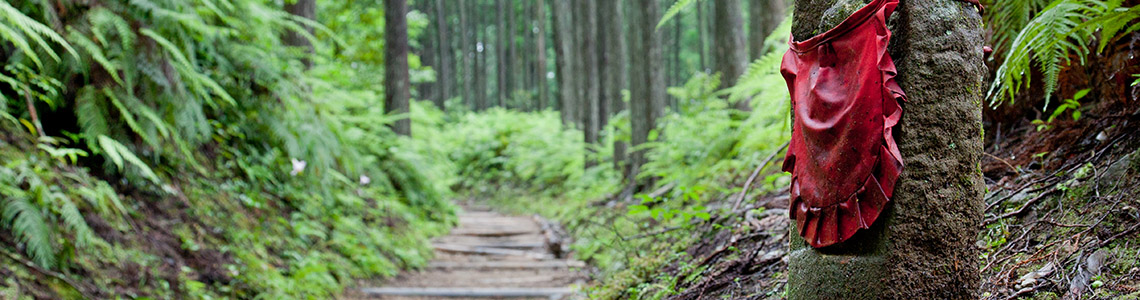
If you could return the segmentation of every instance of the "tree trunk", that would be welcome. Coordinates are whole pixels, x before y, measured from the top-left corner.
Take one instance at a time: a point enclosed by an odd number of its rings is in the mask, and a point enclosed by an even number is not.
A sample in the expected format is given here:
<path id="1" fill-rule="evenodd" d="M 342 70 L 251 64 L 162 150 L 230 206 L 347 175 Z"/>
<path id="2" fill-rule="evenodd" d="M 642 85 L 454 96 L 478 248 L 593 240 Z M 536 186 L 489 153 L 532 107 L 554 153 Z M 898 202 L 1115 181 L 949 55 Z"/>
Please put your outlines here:
<path id="1" fill-rule="evenodd" d="M 897 67 L 897 81 L 909 98 L 903 107 L 902 119 L 894 132 L 905 166 L 897 183 L 893 199 L 877 222 L 867 230 L 838 245 L 821 249 L 808 248 L 798 234 L 792 234 L 788 274 L 788 299 L 976 299 L 980 280 L 977 249 L 975 243 L 982 214 L 984 183 L 977 167 L 982 151 L 981 126 L 982 80 L 986 70 L 983 64 L 983 33 L 979 14 L 969 3 L 952 1 L 902 1 L 897 10 L 897 19 L 889 49 Z M 822 32 L 837 24 L 850 10 L 836 19 L 823 15 L 837 0 L 797 0 L 793 30 L 796 40 L 806 40 L 815 32 Z M 820 24 L 820 19 L 837 20 L 828 24 Z"/>
<path id="2" fill-rule="evenodd" d="M 624 53 L 625 47 L 623 0 L 603 0 L 598 2 L 599 20 L 599 39 L 602 50 L 599 57 L 600 73 L 600 85 L 603 104 L 607 109 L 606 117 L 602 124 L 608 124 L 611 117 L 625 110 L 626 106 L 622 99 L 622 91 L 626 85 L 628 75 L 627 64 Z M 625 175 L 627 171 L 622 167 L 628 164 L 625 160 L 626 143 L 615 139 L 614 144 L 613 160 L 614 168 Z"/>
<path id="3" fill-rule="evenodd" d="M 750 53 L 749 58 L 753 60 L 757 59 L 764 55 L 766 51 L 764 42 L 767 37 L 783 20 L 786 14 L 787 5 L 784 0 L 751 0 L 749 4 L 749 28 L 748 35 Z"/>
<path id="4" fill-rule="evenodd" d="M 663 116 L 665 103 L 665 85 L 662 68 L 661 35 L 655 28 L 660 15 L 657 0 L 634 0 L 634 9 L 631 10 L 629 27 L 630 31 L 628 36 L 630 65 L 630 91 L 631 127 L 632 135 L 631 140 L 632 148 L 648 142 L 649 132 L 655 128 L 657 119 Z M 630 178 L 636 178 L 640 168 L 645 162 L 645 149 L 631 153 L 630 160 Z"/>
<path id="5" fill-rule="evenodd" d="M 522 76 L 514 76 L 517 74 L 524 74 L 519 67 L 516 43 L 516 14 L 514 1 L 510 1 L 506 3 L 506 25 L 505 29 L 506 33 L 506 55 L 504 58 L 506 62 L 505 89 L 506 94 L 503 96 L 504 106 L 513 98 L 513 94 L 518 88 L 517 79 Z"/>
<path id="6" fill-rule="evenodd" d="M 537 87 L 537 94 L 538 104 L 536 109 L 541 110 L 546 108 L 548 104 L 547 96 L 548 92 L 546 63 L 546 29 L 545 25 L 546 21 L 544 0 L 537 0 L 534 10 L 537 32 L 535 33 L 534 48 L 536 52 L 536 74 L 534 83 Z"/>
<path id="7" fill-rule="evenodd" d="M 439 60 L 439 67 L 437 79 L 438 87 L 438 96 L 435 100 L 436 105 L 442 110 L 444 107 L 444 103 L 453 96 L 451 94 L 454 75 L 450 61 L 453 54 L 450 50 L 450 46 L 448 38 L 447 22 L 446 11 L 443 4 L 443 0 L 436 0 L 434 4 L 436 12 L 436 32 L 438 39 L 438 44 L 437 48 Z"/>
<path id="8" fill-rule="evenodd" d="M 487 57 L 489 53 L 489 38 L 487 32 L 486 24 L 490 23 L 488 19 L 489 13 L 477 13 L 475 17 L 475 23 L 476 52 L 477 58 L 475 64 L 474 71 L 476 75 L 474 79 L 475 85 L 476 111 L 483 111 L 490 107 L 488 93 L 488 85 L 487 74 L 490 68 L 487 64 Z M 474 1 L 475 12 L 481 11 L 479 1 Z"/>
<path id="9" fill-rule="evenodd" d="M 407 114 L 409 110 L 409 97 L 410 99 L 408 64 L 407 58 L 408 54 L 408 42 L 406 16 L 407 11 L 406 0 L 384 0 L 385 38 L 384 56 L 385 72 L 384 82 L 385 90 L 385 109 L 388 114 Z M 405 116 L 394 122 L 391 126 L 395 133 L 407 136 L 411 135 L 410 119 Z"/>
<path id="10" fill-rule="evenodd" d="M 581 33 L 578 48 L 580 56 L 582 92 L 583 116 L 582 120 L 584 124 L 583 131 L 586 144 L 597 143 L 600 129 L 600 116 L 602 112 L 600 103 L 596 38 L 597 34 L 597 18 L 595 1 L 577 1 L 578 7 L 578 15 L 582 17 L 576 23 Z M 585 166 L 590 167 L 597 163 L 592 159 L 587 159 Z M 592 156 L 592 150 L 588 150 L 588 156 Z"/>
<path id="11" fill-rule="evenodd" d="M 473 82 L 474 74 L 474 63 L 473 58 L 475 45 L 472 41 L 472 33 L 473 23 L 472 19 L 468 14 L 469 11 L 467 1 L 476 1 L 474 0 L 458 0 L 458 6 L 460 10 L 459 18 L 461 43 L 460 48 L 462 64 L 461 68 L 462 84 L 461 97 L 468 108 L 475 108 L 474 86 Z"/>
<path id="12" fill-rule="evenodd" d="M 574 68 L 575 55 L 571 49 L 574 38 L 572 27 L 570 0 L 551 0 L 551 13 L 553 17 L 555 57 L 555 63 L 557 71 L 556 79 L 558 84 L 558 101 L 560 105 L 560 113 L 563 125 L 569 128 L 577 127 L 578 122 L 577 87 Z"/>
<path id="13" fill-rule="evenodd" d="M 706 67 L 705 48 L 705 25 L 706 21 L 704 19 L 703 5 L 698 2 L 696 5 L 697 13 L 697 26 L 696 26 L 698 37 L 698 43 L 697 50 L 699 58 L 699 62 L 700 72 L 705 72 Z"/>
<path id="14" fill-rule="evenodd" d="M 508 70 L 507 47 L 509 33 L 506 29 L 506 5 L 505 0 L 496 0 L 496 15 L 497 24 L 494 29 L 497 35 L 495 52 L 497 66 L 496 67 L 497 74 L 496 85 L 496 91 L 492 99 L 497 103 L 501 104 L 506 100 L 507 88 L 507 74 Z"/>
<path id="15" fill-rule="evenodd" d="M 715 27 L 714 56 L 714 64 L 717 72 L 721 74 L 721 86 L 726 88 L 734 86 L 737 80 L 743 73 L 747 65 L 747 46 L 744 42 L 744 32 L 739 0 L 715 0 L 714 13 Z M 750 107 L 747 100 L 743 100 L 735 104 L 737 108 L 743 110 L 749 110 Z"/>
<path id="16" fill-rule="evenodd" d="M 312 20 L 316 20 L 316 7 L 315 0 L 297 0 L 291 4 L 287 0 L 284 9 L 290 14 Z M 284 41 L 286 45 L 305 48 L 307 53 L 314 54 L 314 48 L 311 42 L 300 33 L 294 31 L 290 31 L 286 33 Z M 307 56 L 301 59 L 307 69 L 312 68 L 312 62 Z M 310 36 L 314 33 L 314 29 L 306 25 L 302 25 Z"/>

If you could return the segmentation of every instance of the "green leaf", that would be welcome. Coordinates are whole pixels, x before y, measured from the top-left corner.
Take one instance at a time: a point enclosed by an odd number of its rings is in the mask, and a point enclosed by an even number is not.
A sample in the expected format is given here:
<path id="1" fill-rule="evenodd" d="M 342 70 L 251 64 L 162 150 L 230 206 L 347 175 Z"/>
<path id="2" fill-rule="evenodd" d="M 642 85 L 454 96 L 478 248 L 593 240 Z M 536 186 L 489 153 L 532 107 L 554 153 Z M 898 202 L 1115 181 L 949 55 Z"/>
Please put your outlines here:
<path id="1" fill-rule="evenodd" d="M 656 26 L 655 30 L 660 28 L 662 26 L 669 20 L 678 14 L 684 9 L 690 5 L 698 2 L 701 0 L 679 0 L 676 2 L 666 10 L 663 16 Z"/>

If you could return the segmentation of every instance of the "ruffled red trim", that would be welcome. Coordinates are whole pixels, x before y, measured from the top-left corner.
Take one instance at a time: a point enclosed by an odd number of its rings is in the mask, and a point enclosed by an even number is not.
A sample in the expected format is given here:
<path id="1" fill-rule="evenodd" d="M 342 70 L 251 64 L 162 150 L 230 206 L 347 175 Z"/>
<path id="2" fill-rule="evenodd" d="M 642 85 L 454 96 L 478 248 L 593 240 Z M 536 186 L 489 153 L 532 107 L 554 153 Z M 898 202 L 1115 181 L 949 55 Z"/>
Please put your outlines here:
<path id="1" fill-rule="evenodd" d="M 792 140 L 784 164 L 784 170 L 792 173 L 790 216 L 795 220 L 800 235 L 813 247 L 824 247 L 847 240 L 859 230 L 869 228 L 881 214 L 891 197 L 904 163 L 891 133 L 903 113 L 899 102 L 905 101 L 905 94 L 895 81 L 896 69 L 886 49 L 891 35 L 885 22 L 898 5 L 898 0 L 874 0 L 831 30 L 802 42 L 791 41 L 789 52 L 785 54 L 782 70 L 792 95 L 793 108 L 796 114 Z"/>

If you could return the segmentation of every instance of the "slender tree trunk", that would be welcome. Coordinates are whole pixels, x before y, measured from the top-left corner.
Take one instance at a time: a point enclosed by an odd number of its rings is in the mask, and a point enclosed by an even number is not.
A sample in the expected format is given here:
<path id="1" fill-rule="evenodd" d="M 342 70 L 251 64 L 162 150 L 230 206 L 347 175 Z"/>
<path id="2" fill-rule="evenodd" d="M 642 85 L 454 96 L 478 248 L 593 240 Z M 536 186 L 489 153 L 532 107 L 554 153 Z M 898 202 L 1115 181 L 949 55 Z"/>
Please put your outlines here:
<path id="1" fill-rule="evenodd" d="M 385 75 L 384 79 L 385 93 L 385 109 L 388 114 L 407 114 L 409 110 L 409 97 L 410 99 L 408 64 L 407 58 L 408 54 L 408 43 L 406 17 L 407 9 L 405 0 L 384 0 L 385 14 L 385 45 L 384 49 Z M 411 135 L 410 119 L 403 117 L 396 121 L 391 125 L 394 132 L 407 136 Z"/>
<path id="2" fill-rule="evenodd" d="M 504 96 L 504 101 L 510 100 L 513 96 L 514 92 L 519 89 L 518 78 L 522 77 L 515 74 L 525 74 L 519 70 L 519 58 L 517 54 L 516 37 L 517 32 L 516 27 L 516 13 L 514 0 L 506 3 L 506 25 L 505 29 L 506 33 L 506 55 L 504 58 L 506 62 L 505 85 L 506 94 Z"/>
<path id="3" fill-rule="evenodd" d="M 544 0 L 538 0 L 534 7 L 535 25 L 537 29 L 535 33 L 534 47 L 536 60 L 535 82 L 534 83 L 537 87 L 537 93 L 538 105 L 536 109 L 541 110 L 546 108 L 548 104 L 548 89 L 546 73 L 546 33 L 545 26 L 546 21 Z"/>
<path id="4" fill-rule="evenodd" d="M 490 22 L 491 14 L 486 13 L 476 15 L 476 24 L 475 28 L 476 32 L 477 57 L 475 70 L 476 74 L 475 80 L 475 90 L 477 102 L 477 110 L 481 111 L 490 108 L 491 104 L 488 92 L 488 79 L 487 74 L 491 69 L 487 63 L 490 52 L 489 48 L 491 39 L 488 35 L 487 26 Z M 475 2 L 475 11 L 479 11 L 479 0 Z"/>
<path id="5" fill-rule="evenodd" d="M 889 48 L 897 68 L 897 82 L 909 97 L 903 108 L 902 119 L 893 132 L 905 165 L 884 215 L 869 229 L 838 245 L 821 249 L 809 248 L 797 234 L 792 234 L 788 273 L 788 299 L 976 299 L 980 281 L 978 251 L 975 244 L 982 215 L 984 183 L 977 167 L 982 152 L 981 125 L 982 95 L 979 87 L 987 70 L 983 63 L 983 31 L 979 14 L 972 6 L 962 1 L 901 1 Z M 796 40 L 805 40 L 838 24 L 820 24 L 821 19 L 841 21 L 850 11 L 834 18 L 823 15 L 837 0 L 796 0 L 793 33 Z"/>
<path id="6" fill-rule="evenodd" d="M 578 122 L 577 87 L 574 69 L 575 53 L 571 49 L 574 39 L 574 35 L 572 27 L 572 18 L 570 0 L 551 0 L 551 13 L 553 17 L 555 57 L 557 73 L 556 77 L 558 85 L 558 99 L 563 125 L 569 128 L 577 127 Z"/>
<path id="7" fill-rule="evenodd" d="M 682 86 L 684 81 L 681 62 L 681 57 L 682 45 L 681 40 L 684 16 L 684 13 L 679 13 L 675 18 L 672 53 L 672 80 L 666 85 L 671 86 Z M 680 98 L 669 96 L 670 106 L 675 112 L 679 107 Z"/>
<path id="8" fill-rule="evenodd" d="M 293 15 L 305 18 L 312 20 L 316 20 L 316 7 L 315 0 L 297 0 L 291 4 L 287 2 L 284 7 L 287 12 Z M 293 31 L 288 31 L 285 36 L 285 45 L 305 48 L 308 53 L 312 54 L 315 50 L 311 42 L 301 34 Z M 307 69 L 312 68 L 312 61 L 306 56 L 302 61 Z M 314 28 L 303 24 L 303 26 L 310 36 L 314 33 Z"/>
<path id="9" fill-rule="evenodd" d="M 467 107 L 472 109 L 476 108 L 473 79 L 475 73 L 473 72 L 474 66 L 473 56 L 475 52 L 475 46 L 472 40 L 472 36 L 474 24 L 472 18 L 468 15 L 469 7 L 467 2 L 476 0 L 458 0 L 458 4 L 460 11 L 459 18 L 461 43 L 460 47 L 462 66 L 461 65 L 462 85 L 461 96 Z"/>
<path id="10" fill-rule="evenodd" d="M 495 53 L 496 59 L 496 90 L 492 99 L 497 103 L 502 103 L 506 100 L 507 88 L 507 74 L 508 70 L 507 49 L 508 37 L 509 33 L 506 29 L 506 5 L 505 0 L 496 0 L 496 18 L 497 22 L 495 27 L 496 37 Z"/>
<path id="11" fill-rule="evenodd" d="M 703 6 L 699 1 L 696 5 L 697 11 L 697 26 L 696 26 L 698 37 L 698 43 L 697 50 L 699 58 L 700 69 L 701 73 L 706 71 L 705 44 L 706 46 L 705 37 L 705 27 L 706 22 L 704 17 Z"/>
<path id="12" fill-rule="evenodd" d="M 437 107 L 443 109 L 445 101 L 453 96 L 451 94 L 454 75 L 450 59 L 453 55 L 450 51 L 450 46 L 448 38 L 447 21 L 446 10 L 443 4 L 443 0 L 435 0 L 436 22 L 436 32 L 438 39 L 437 44 L 437 48 L 439 60 L 439 67 L 437 80 L 439 89 L 438 96 L 435 100 Z"/>
<path id="13" fill-rule="evenodd" d="M 628 36 L 629 41 L 630 73 L 630 89 L 631 97 L 630 102 L 632 135 L 631 140 L 632 148 L 648 142 L 649 132 L 655 128 L 657 119 L 663 116 L 665 103 L 665 85 L 662 68 L 661 35 L 655 28 L 660 15 L 657 0 L 633 0 L 634 7 L 631 11 L 629 24 L 630 32 Z M 645 149 L 631 153 L 630 160 L 630 178 L 636 178 L 641 167 L 645 162 Z"/>
<path id="14" fill-rule="evenodd" d="M 578 48 L 581 57 L 583 92 L 584 119 L 584 137 L 587 144 L 597 143 L 600 130 L 600 117 L 603 112 L 600 103 L 597 52 L 596 40 L 597 36 L 597 14 L 595 1 L 578 1 L 579 7 L 578 11 L 581 17 L 577 23 L 581 33 L 581 39 Z M 594 166 L 596 162 L 592 159 L 587 159 L 586 167 Z M 590 149 L 591 154 L 586 155 L 593 156 Z"/>
<path id="15" fill-rule="evenodd" d="M 722 87 L 730 87 L 735 85 L 739 76 L 743 74 L 747 64 L 747 46 L 744 42 L 744 31 L 739 0 L 715 0 L 714 17 L 716 29 L 714 48 L 714 59 L 716 71 L 721 74 Z M 748 100 L 743 100 L 736 104 L 737 109 L 749 110 Z"/>
<path id="16" fill-rule="evenodd" d="M 767 52 L 764 42 L 767 37 L 783 20 L 786 14 L 787 5 L 785 0 L 751 0 L 749 4 L 749 26 L 748 37 L 749 43 L 750 59 L 754 60 L 759 58 Z"/>
<path id="17" fill-rule="evenodd" d="M 611 117 L 625 110 L 626 106 L 622 99 L 622 91 L 626 85 L 628 74 L 625 56 L 624 14 L 622 0 L 603 0 L 598 2 L 599 20 L 599 38 L 601 49 L 599 58 L 600 72 L 600 83 L 603 105 L 607 110 L 606 117 L 602 124 L 608 124 Z M 614 144 L 613 163 L 615 169 L 625 175 L 627 171 L 624 166 L 629 164 L 625 161 L 626 143 L 615 139 Z"/>

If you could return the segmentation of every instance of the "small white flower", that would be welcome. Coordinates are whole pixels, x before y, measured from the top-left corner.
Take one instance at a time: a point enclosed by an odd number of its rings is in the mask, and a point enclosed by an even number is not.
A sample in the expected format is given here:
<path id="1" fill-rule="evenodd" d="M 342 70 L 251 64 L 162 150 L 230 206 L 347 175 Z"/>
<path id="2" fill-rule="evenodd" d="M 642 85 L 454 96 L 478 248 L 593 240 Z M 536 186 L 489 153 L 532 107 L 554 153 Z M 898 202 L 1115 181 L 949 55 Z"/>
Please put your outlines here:
<path id="1" fill-rule="evenodd" d="M 293 176 L 295 176 L 302 172 L 305 168 L 307 164 L 306 161 L 294 159 L 290 159 L 292 160 L 292 164 L 293 170 L 289 173 Z"/>
<path id="2" fill-rule="evenodd" d="M 368 185 L 371 181 L 371 180 L 368 176 L 361 174 L 363 175 L 360 175 L 359 181 L 361 185 Z"/>
<path id="3" fill-rule="evenodd" d="M 1104 131 L 1100 131 L 1096 137 L 1096 140 L 1102 142 L 1106 140 L 1107 140 L 1108 136 L 1107 135 Z"/>

